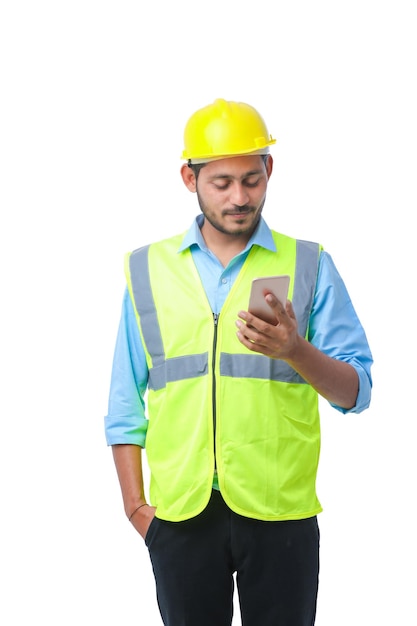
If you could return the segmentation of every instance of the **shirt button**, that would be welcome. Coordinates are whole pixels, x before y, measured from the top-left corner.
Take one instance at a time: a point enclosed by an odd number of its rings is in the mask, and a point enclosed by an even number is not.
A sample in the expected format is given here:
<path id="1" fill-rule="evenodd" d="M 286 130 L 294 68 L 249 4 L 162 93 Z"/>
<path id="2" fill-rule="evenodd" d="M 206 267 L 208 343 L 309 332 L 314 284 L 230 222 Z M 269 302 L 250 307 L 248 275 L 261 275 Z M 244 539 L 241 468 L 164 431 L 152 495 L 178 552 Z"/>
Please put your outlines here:
<path id="1" fill-rule="evenodd" d="M 228 282 L 226 278 L 222 278 L 221 282 L 223 283 L 221 284 L 226 284 Z"/>

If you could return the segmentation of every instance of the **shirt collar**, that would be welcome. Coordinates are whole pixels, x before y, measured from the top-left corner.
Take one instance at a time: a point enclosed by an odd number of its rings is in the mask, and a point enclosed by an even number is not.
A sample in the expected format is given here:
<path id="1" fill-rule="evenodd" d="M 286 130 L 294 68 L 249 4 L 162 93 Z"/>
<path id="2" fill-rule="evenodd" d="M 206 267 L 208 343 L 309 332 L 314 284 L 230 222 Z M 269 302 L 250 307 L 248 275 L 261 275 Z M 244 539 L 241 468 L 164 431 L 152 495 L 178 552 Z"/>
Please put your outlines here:
<path id="1" fill-rule="evenodd" d="M 207 251 L 207 247 L 206 245 L 200 229 L 203 223 L 204 217 L 201 213 L 194 220 L 191 226 L 185 235 L 177 252 L 181 252 L 194 245 L 197 245 L 202 251 Z M 276 246 L 272 234 L 263 217 L 261 216 L 259 223 L 255 231 L 252 235 L 245 249 L 246 250 L 250 249 L 254 244 L 276 253 Z"/>

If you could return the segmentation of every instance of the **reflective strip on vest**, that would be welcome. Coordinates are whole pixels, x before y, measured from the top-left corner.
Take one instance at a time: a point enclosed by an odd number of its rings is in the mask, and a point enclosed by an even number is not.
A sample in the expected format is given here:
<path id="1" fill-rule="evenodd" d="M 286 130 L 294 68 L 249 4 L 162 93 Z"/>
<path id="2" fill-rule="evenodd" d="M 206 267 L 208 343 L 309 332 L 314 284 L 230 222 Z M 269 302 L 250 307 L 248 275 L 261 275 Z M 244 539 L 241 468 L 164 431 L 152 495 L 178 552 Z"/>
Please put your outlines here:
<path id="1" fill-rule="evenodd" d="M 143 336 L 148 351 L 152 356 L 152 366 L 149 370 L 148 388 L 155 391 L 163 388 L 170 382 L 208 375 L 208 352 L 166 359 L 155 303 L 151 287 L 148 258 L 149 245 L 137 250 L 129 256 L 129 266 L 132 279 L 132 289 L 137 311 L 140 316 Z M 312 242 L 296 240 L 296 264 L 294 280 L 294 297 L 292 303 L 297 319 L 299 335 L 306 337 L 312 301 L 305 307 L 306 293 L 315 294 L 310 285 L 315 285 L 317 274 L 320 246 Z M 247 378 L 253 377 L 284 382 L 301 383 L 305 382 L 291 367 L 281 360 L 273 360 L 262 355 L 226 354 L 221 354 L 220 375 Z M 304 303 L 303 309 L 300 303 Z"/>

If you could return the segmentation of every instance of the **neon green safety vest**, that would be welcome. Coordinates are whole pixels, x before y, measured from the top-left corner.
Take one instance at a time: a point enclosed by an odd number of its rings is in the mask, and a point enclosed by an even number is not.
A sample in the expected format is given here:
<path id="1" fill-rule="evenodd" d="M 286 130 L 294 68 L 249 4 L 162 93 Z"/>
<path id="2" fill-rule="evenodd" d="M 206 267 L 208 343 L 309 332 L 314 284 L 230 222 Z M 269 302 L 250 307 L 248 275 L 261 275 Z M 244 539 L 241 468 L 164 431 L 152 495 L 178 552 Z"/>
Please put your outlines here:
<path id="1" fill-rule="evenodd" d="M 289 296 L 295 309 L 300 334 L 306 337 L 316 282 L 320 246 L 272 232 L 278 252 L 253 246 L 217 318 L 212 312 L 189 249 L 178 252 L 183 234 L 142 248 L 126 255 L 126 276 L 146 354 L 149 373 L 147 402 L 149 419 L 146 443 L 147 458 L 150 470 L 150 499 L 159 518 L 171 521 L 181 521 L 197 515 L 205 508 L 210 497 L 214 471 L 217 470 L 220 490 L 227 505 L 238 514 L 262 520 L 284 520 L 311 517 L 322 510 L 316 495 L 315 486 L 320 447 L 320 430 L 317 394 L 287 363 L 248 351 L 236 338 L 237 311 L 247 310 L 251 280 L 256 277 L 288 273 L 291 277 Z"/>

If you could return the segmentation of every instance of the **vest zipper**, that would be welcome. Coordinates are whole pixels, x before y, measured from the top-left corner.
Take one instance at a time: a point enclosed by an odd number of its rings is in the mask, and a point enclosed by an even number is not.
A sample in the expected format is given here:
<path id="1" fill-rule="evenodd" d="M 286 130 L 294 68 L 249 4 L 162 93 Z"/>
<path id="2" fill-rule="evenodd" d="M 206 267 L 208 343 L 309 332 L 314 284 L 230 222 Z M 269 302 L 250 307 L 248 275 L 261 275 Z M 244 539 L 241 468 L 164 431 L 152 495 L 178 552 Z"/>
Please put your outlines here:
<path id="1" fill-rule="evenodd" d="M 215 470 L 217 466 L 216 459 L 216 378 L 215 367 L 216 359 L 217 337 L 218 322 L 219 314 L 213 313 L 214 329 L 213 348 L 212 371 L 212 396 L 213 418 L 213 426 L 214 456 Z"/>

